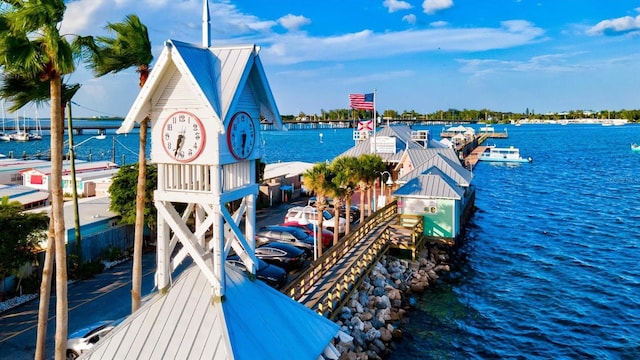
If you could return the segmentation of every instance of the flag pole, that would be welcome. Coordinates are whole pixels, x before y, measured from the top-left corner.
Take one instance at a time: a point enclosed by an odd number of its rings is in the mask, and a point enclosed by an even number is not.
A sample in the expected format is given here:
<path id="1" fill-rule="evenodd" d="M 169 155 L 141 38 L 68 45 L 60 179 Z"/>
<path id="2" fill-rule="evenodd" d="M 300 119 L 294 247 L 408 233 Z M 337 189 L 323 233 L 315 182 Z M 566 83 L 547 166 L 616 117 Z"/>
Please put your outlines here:
<path id="1" fill-rule="evenodd" d="M 377 95 L 376 90 L 374 87 L 373 100 L 373 112 L 372 116 L 373 120 L 373 153 L 377 155 L 376 140 L 376 125 L 377 127 L 376 121 L 377 123 L 376 116 L 376 107 Z"/>

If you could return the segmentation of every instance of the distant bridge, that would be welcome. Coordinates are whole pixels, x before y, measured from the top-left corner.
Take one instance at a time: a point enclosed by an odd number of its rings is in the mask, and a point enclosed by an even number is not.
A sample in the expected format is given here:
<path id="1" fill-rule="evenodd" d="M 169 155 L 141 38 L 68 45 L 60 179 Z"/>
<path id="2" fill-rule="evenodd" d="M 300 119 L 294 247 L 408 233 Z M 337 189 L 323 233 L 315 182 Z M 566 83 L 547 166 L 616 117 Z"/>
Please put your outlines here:
<path id="1" fill-rule="evenodd" d="M 98 123 L 94 124 L 83 124 L 73 125 L 73 133 L 77 135 L 82 135 L 86 131 L 91 130 L 95 130 L 97 133 L 102 134 L 106 133 L 107 130 L 116 130 L 121 127 L 122 123 L 120 122 L 114 121 L 113 124 Z M 24 127 L 27 132 L 31 132 L 46 131 L 50 132 L 51 128 L 50 123 L 46 123 L 39 126 L 33 125 L 28 125 Z M 65 121 L 65 132 L 67 132 L 68 128 Z M 135 123 L 135 128 L 139 127 L 139 124 Z"/>

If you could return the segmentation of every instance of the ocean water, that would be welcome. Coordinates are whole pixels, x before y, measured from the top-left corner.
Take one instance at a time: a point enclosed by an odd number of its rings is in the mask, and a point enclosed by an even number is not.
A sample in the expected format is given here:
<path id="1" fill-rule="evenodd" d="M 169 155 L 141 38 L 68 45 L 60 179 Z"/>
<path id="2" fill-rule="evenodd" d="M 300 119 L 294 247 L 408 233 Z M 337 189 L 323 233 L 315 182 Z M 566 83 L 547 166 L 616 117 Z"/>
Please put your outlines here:
<path id="1" fill-rule="evenodd" d="M 476 205 L 478 209 L 467 228 L 463 244 L 458 251 L 461 261 L 458 268 L 438 285 L 416 299 L 416 306 L 410 311 L 408 323 L 402 324 L 404 339 L 396 344 L 390 359 L 639 359 L 640 352 L 640 154 L 630 151 L 630 143 L 640 142 L 640 125 L 614 126 L 572 125 L 548 125 L 496 126 L 496 131 L 508 130 L 510 138 L 493 141 L 497 146 L 518 146 L 523 156 L 533 156 L 532 164 L 506 165 L 478 164 L 474 170 L 473 183 L 477 190 Z M 332 159 L 353 145 L 351 129 L 323 129 L 280 132 L 261 132 L 265 162 L 292 161 L 320 162 Z M 124 154 L 126 163 L 137 161 L 138 134 L 118 135 L 108 133 L 106 141 L 93 139 L 76 149 L 80 158 L 85 158 L 90 150 L 94 160 L 108 160 L 115 148 L 117 163 Z M 43 141 L 18 144 L 0 142 L 0 154 L 45 151 L 49 142 L 47 136 Z M 438 134 L 442 127 L 424 127 Z M 76 144 L 92 135 L 75 137 Z"/>
<path id="2" fill-rule="evenodd" d="M 432 291 L 418 298 L 405 329 L 405 338 L 398 345 L 390 359 L 639 359 L 640 354 L 640 153 L 632 153 L 629 144 L 640 141 L 640 126 L 604 127 L 597 125 L 524 125 L 520 127 L 508 127 L 509 139 L 496 141 L 499 146 L 517 146 L 524 156 L 533 156 L 533 163 L 507 166 L 482 163 L 475 167 L 473 183 L 477 189 L 477 211 L 468 227 L 460 255 L 463 260 L 459 270 Z"/>

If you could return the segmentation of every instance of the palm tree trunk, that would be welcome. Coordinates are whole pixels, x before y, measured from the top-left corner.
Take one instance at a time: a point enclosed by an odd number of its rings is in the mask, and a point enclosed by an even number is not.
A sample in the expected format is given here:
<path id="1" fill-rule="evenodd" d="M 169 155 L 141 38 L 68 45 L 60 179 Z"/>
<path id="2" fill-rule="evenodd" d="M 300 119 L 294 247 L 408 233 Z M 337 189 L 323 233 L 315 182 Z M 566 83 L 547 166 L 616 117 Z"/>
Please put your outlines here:
<path id="1" fill-rule="evenodd" d="M 372 199 L 371 192 L 371 187 L 367 186 L 366 190 L 367 194 L 367 202 L 368 212 L 369 216 L 373 215 Z"/>
<path id="2" fill-rule="evenodd" d="M 340 210 L 340 206 L 339 208 L 340 203 L 339 203 L 336 198 L 334 205 L 334 231 L 333 244 L 337 244 L 339 237 L 339 230 Z"/>
<path id="3" fill-rule="evenodd" d="M 361 186 L 360 189 L 360 223 L 361 225 L 364 221 L 365 215 L 365 209 L 364 190 L 365 192 L 364 187 Z"/>
<path id="4" fill-rule="evenodd" d="M 140 127 L 139 156 L 136 204 L 136 218 L 135 223 L 134 246 L 132 277 L 132 313 L 138 310 L 141 305 L 142 266 L 143 231 L 144 223 L 145 190 L 146 186 L 146 153 L 147 131 L 148 118 L 141 120 Z"/>
<path id="5" fill-rule="evenodd" d="M 49 223 L 49 229 L 47 247 L 45 255 L 40 290 L 40 298 L 38 314 L 38 321 L 36 347 L 34 359 L 37 360 L 45 360 L 45 351 L 47 327 L 48 321 L 50 298 L 51 284 L 55 250 L 55 242 L 54 219 L 51 215 Z"/>
<path id="6" fill-rule="evenodd" d="M 317 254 L 318 259 L 322 256 L 323 250 L 322 242 L 323 224 L 324 217 L 323 216 L 323 212 L 324 208 L 318 207 L 317 214 L 317 223 L 318 225 L 316 230 L 317 232 L 316 236 L 317 246 L 317 250 L 316 248 Z M 317 198 L 320 199 L 320 197 Z"/>
<path id="7" fill-rule="evenodd" d="M 66 346 L 68 331 L 68 309 L 67 286 L 67 261 L 65 239 L 65 228 L 63 206 L 62 179 L 62 157 L 64 124 L 61 109 L 61 76 L 55 73 L 50 80 L 51 114 L 51 182 L 52 205 L 51 212 L 54 221 L 55 243 L 56 285 L 56 322 L 55 345 L 55 359 L 65 359 Z"/>
<path id="8" fill-rule="evenodd" d="M 350 229 L 351 221 L 350 222 L 351 214 L 351 198 L 353 194 L 354 193 L 348 192 L 346 196 L 345 203 L 345 219 L 347 220 L 345 232 L 345 235 L 350 233 L 351 227 Z"/>

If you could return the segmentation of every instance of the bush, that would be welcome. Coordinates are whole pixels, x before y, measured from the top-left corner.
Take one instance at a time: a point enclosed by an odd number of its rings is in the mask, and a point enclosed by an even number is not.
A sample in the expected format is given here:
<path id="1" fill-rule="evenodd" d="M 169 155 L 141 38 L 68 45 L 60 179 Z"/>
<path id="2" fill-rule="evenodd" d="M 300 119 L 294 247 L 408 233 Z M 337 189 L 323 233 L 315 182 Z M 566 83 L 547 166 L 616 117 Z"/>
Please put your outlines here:
<path id="1" fill-rule="evenodd" d="M 105 251 L 105 259 L 110 262 L 113 262 L 122 259 L 126 257 L 126 255 L 120 248 L 113 246 L 109 246 Z"/>
<path id="2" fill-rule="evenodd" d="M 77 254 L 68 254 L 68 275 L 69 279 L 76 280 L 80 280 L 92 278 L 96 274 L 103 272 L 105 267 L 100 259 L 88 263 L 80 264 Z"/>

